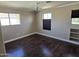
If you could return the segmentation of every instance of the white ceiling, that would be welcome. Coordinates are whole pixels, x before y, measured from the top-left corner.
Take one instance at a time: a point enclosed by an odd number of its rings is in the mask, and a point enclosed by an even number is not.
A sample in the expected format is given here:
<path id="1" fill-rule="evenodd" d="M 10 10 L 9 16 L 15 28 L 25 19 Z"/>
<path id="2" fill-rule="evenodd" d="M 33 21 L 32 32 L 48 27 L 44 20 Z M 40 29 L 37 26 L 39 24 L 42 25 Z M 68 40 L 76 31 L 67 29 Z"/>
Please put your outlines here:
<path id="1" fill-rule="evenodd" d="M 73 3 L 76 3 L 72 1 L 53 1 L 49 3 L 46 3 L 46 1 L 0 1 L 0 6 L 13 8 L 18 9 L 20 9 L 31 10 L 31 11 L 36 10 L 37 5 L 36 4 L 36 3 L 40 3 L 38 4 L 39 10 L 40 10 L 48 8 L 57 6 L 61 6 Z"/>

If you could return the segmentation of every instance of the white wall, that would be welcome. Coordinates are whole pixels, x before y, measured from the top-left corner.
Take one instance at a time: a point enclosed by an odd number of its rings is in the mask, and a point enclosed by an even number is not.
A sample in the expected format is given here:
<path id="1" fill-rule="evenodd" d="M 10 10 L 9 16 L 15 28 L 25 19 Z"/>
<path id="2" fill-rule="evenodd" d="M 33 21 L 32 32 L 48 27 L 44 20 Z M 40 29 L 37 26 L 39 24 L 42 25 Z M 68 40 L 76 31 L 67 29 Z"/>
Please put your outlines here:
<path id="1" fill-rule="evenodd" d="M 69 40 L 70 35 L 71 21 L 71 11 L 75 9 L 79 9 L 79 4 L 75 4 L 77 5 L 68 6 L 55 8 L 49 8 L 51 9 L 44 10 L 38 13 L 38 17 L 39 15 L 37 23 L 38 25 L 38 32 L 44 34 L 53 36 L 59 38 Z M 42 28 L 43 23 L 42 16 L 43 13 L 48 13 L 46 12 L 51 12 L 52 14 L 52 19 L 51 26 L 52 24 L 51 29 L 52 27 L 51 31 L 44 30 L 42 29 L 43 27 Z"/>
<path id="2" fill-rule="evenodd" d="M 34 17 L 34 13 L 32 12 L 25 12 L 24 10 L 24 12 L 20 10 L 19 11 L 14 9 L 6 8 L 0 8 L 0 12 L 4 12 L 2 13 L 6 12 L 11 13 L 19 13 L 20 14 L 20 18 L 21 24 L 19 25 L 14 25 L 6 26 L 2 26 L 2 34 L 4 41 L 10 40 L 15 38 L 23 36 L 31 33 L 35 32 L 35 26 L 36 28 L 35 23 L 34 19 L 35 21 Z"/>
<path id="3" fill-rule="evenodd" d="M 12 9 L 8 8 L 0 8 L 0 12 L 6 12 L 15 13 L 19 13 L 21 16 L 21 24 L 19 25 L 10 26 L 6 26 L 2 27 L 2 32 L 3 36 L 2 34 L 4 40 L 6 41 L 9 40 L 22 36 L 27 35 L 27 34 L 32 33 L 38 31 L 36 32 L 43 33 L 44 34 L 53 36 L 68 40 L 70 36 L 71 21 L 71 10 L 75 9 L 79 9 L 79 4 L 75 5 L 69 6 L 54 8 L 52 8 L 45 10 L 41 11 L 37 14 L 35 14 L 32 12 L 24 12 L 20 10 L 19 11 L 17 10 Z M 52 15 L 52 19 L 51 26 L 52 24 L 51 29 L 52 27 L 51 31 L 44 30 L 42 29 L 43 27 L 42 28 L 43 22 L 42 23 L 43 19 L 42 21 L 42 15 L 43 13 L 47 13 L 48 11 L 50 13 L 51 11 Z M 35 16 L 36 15 L 38 16 Z"/>

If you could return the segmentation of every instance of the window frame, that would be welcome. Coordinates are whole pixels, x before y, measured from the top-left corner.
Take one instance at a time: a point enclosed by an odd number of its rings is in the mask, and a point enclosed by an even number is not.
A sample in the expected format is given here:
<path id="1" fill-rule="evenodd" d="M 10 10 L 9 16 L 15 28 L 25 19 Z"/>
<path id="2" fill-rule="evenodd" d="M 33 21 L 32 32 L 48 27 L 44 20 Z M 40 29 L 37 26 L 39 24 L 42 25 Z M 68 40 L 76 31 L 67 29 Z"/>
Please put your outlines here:
<path id="1" fill-rule="evenodd" d="M 9 24 L 8 25 L 4 24 L 6 25 L 1 24 L 1 26 L 8 26 L 13 25 L 17 25 L 21 24 L 20 19 L 20 14 L 18 13 L 5 13 L 3 14 L 8 14 Z M 13 24 L 10 22 L 12 22 L 11 19 L 10 14 L 13 14 L 18 15 L 18 18 L 17 20 L 17 17 L 15 17 L 16 21 L 19 20 L 17 21 L 19 22 L 17 22 Z M 1 23 L 1 18 L 0 21 Z"/>
<path id="2" fill-rule="evenodd" d="M 43 19 L 43 30 L 50 30 L 51 31 L 51 20 L 52 20 L 52 13 L 44 13 L 44 14 L 42 14 L 42 19 Z M 51 14 L 50 18 L 48 15 L 47 15 L 47 19 L 46 18 L 44 18 L 44 14 Z M 47 22 L 45 23 L 45 22 Z M 49 26 L 47 27 L 47 26 Z M 46 24 L 47 23 L 47 24 Z"/>
<path id="3" fill-rule="evenodd" d="M 42 15 L 42 19 L 46 19 L 44 18 L 44 14 L 46 14 L 51 14 L 51 17 L 49 18 L 48 17 L 48 15 L 47 15 L 47 19 L 51 19 L 52 19 L 52 14 L 53 13 L 43 13 Z"/>
<path id="4" fill-rule="evenodd" d="M 79 22 L 76 23 L 77 22 L 73 22 L 73 20 L 78 19 L 76 18 L 72 18 L 72 22 L 71 21 L 72 25 L 79 25 Z M 79 17 L 78 20 L 79 21 Z"/>

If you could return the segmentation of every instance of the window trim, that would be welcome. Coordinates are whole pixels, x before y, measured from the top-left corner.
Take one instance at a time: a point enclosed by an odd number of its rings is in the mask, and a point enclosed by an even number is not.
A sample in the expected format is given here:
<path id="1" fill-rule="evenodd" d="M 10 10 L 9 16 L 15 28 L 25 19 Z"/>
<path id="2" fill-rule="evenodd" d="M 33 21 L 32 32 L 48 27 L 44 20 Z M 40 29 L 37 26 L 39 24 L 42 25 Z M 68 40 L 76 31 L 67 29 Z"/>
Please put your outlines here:
<path id="1" fill-rule="evenodd" d="M 6 26 L 15 25 L 19 25 L 21 23 L 20 20 L 20 14 L 18 13 L 5 13 L 8 14 L 9 24 L 10 25 L 2 25 L 1 23 L 1 26 Z M 11 17 L 10 19 L 10 14 L 18 14 L 19 16 L 19 20 L 18 18 L 19 22 L 20 23 L 15 24 L 11 24 L 11 19 L 10 21 Z M 1 22 L 1 18 L 0 20 Z M 16 19 L 17 21 L 17 18 Z"/>
<path id="2" fill-rule="evenodd" d="M 43 13 L 42 15 L 42 19 L 44 19 L 44 14 L 51 14 L 51 18 L 47 18 L 50 19 L 52 19 L 52 13 L 48 12 L 49 13 Z"/>
<path id="3" fill-rule="evenodd" d="M 71 24 L 74 25 L 79 25 L 79 23 L 73 23 L 73 19 L 74 19 L 76 18 L 72 18 L 72 20 Z M 79 19 L 79 18 L 78 17 L 78 19 Z"/>
<path id="4" fill-rule="evenodd" d="M 46 30 L 51 31 L 51 23 L 52 17 L 52 13 L 43 13 L 42 15 L 43 23 L 43 30 Z M 47 15 L 47 19 L 44 19 L 44 14 L 51 14 L 50 18 L 49 19 Z M 48 21 L 48 25 L 44 25 L 45 23 L 46 22 Z M 48 27 L 44 27 L 45 26 L 50 26 Z"/>

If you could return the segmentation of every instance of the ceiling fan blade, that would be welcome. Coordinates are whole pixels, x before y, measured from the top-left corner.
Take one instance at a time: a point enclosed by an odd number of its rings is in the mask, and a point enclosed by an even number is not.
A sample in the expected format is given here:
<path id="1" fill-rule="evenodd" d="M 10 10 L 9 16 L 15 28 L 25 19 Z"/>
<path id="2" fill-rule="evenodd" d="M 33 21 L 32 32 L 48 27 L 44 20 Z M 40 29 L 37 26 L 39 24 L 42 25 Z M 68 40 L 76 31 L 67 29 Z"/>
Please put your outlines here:
<path id="1" fill-rule="evenodd" d="M 46 3 L 51 3 L 53 1 L 46 1 Z"/>

